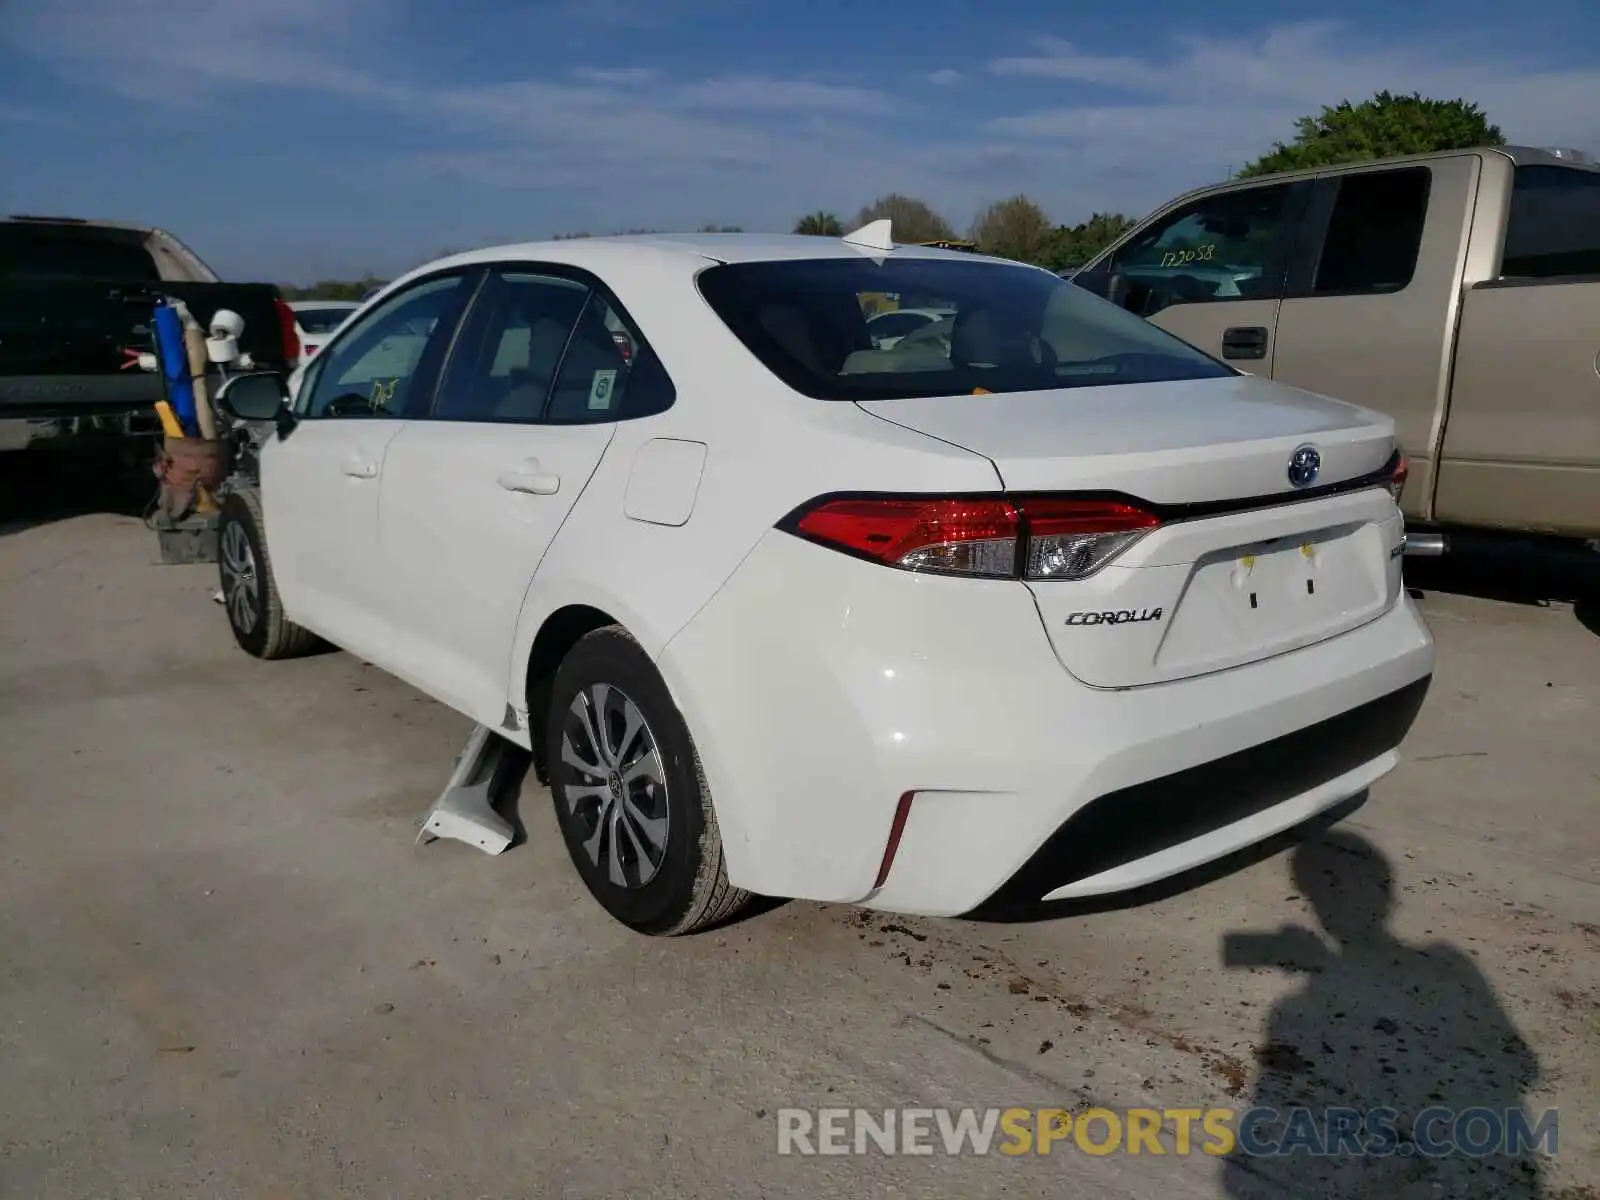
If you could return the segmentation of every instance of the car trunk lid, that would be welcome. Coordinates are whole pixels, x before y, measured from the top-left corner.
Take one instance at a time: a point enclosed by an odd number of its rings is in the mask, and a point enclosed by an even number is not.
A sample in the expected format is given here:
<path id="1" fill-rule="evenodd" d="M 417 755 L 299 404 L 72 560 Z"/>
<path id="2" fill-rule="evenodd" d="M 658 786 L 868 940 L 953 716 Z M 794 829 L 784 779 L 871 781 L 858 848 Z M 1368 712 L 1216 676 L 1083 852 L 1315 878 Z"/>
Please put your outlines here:
<path id="1" fill-rule="evenodd" d="M 869 413 L 989 457 L 1008 493 L 1111 494 L 1152 511 L 1161 522 L 1088 578 L 1028 580 L 1061 665 L 1086 684 L 1111 688 L 1143 686 L 1243 665 L 1335 636 L 1375 618 L 1397 599 L 1400 583 L 1401 520 L 1381 477 L 1394 454 L 1393 422 L 1378 414 L 1250 377 L 1059 391 L 862 402 Z"/>

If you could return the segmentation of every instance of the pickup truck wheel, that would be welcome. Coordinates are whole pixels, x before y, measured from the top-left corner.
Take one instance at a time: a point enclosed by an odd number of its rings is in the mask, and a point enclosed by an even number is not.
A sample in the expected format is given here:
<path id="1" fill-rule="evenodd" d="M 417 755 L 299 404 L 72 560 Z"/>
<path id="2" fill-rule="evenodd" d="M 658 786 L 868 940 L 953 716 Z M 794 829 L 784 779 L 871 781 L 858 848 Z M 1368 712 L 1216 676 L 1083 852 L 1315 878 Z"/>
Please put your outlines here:
<path id="1" fill-rule="evenodd" d="M 306 655 L 320 648 L 321 640 L 308 630 L 289 621 L 284 614 L 272 570 L 264 532 L 264 520 L 258 492 L 248 489 L 230 493 L 222 505 L 218 527 L 218 563 L 224 605 L 235 640 L 248 654 L 261 659 L 281 659 Z"/>
<path id="2" fill-rule="evenodd" d="M 544 751 L 556 815 L 574 865 L 591 893 L 612 916 L 640 933 L 681 936 L 730 920 L 749 901 L 750 893 L 729 884 L 711 795 L 687 726 L 649 658 L 620 626 L 609 626 L 584 635 L 561 662 L 552 689 Z"/>

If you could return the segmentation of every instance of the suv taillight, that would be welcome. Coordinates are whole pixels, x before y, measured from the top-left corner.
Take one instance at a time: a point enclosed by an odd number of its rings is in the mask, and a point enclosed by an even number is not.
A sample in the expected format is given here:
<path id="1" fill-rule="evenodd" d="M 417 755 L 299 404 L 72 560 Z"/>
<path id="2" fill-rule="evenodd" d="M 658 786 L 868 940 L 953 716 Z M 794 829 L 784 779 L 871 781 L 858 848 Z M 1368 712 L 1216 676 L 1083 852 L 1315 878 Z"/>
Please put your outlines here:
<path id="1" fill-rule="evenodd" d="M 285 300 L 277 298 L 275 304 L 280 327 L 281 347 L 286 365 L 291 369 L 297 366 L 301 355 L 301 347 L 294 312 Z"/>
<path id="2" fill-rule="evenodd" d="M 1083 579 L 1096 572 L 1161 522 L 1153 513 L 1123 502 L 1067 496 L 877 497 L 821 498 L 786 518 L 779 527 L 818 544 L 908 571 L 986 578 L 1019 578 L 1038 581 Z"/>

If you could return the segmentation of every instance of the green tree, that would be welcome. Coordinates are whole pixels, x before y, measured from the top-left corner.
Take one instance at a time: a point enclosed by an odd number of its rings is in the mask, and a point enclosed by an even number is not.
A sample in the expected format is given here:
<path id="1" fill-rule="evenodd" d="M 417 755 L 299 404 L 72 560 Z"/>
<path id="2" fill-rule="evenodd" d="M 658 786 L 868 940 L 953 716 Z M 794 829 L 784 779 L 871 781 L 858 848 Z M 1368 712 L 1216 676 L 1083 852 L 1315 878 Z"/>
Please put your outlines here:
<path id="1" fill-rule="evenodd" d="M 1111 245 L 1136 224 L 1135 218 L 1117 213 L 1094 213 L 1088 220 L 1073 226 L 1057 226 L 1039 263 L 1053 270 L 1080 267 Z"/>
<path id="2" fill-rule="evenodd" d="M 1384 91 L 1358 105 L 1346 100 L 1333 107 L 1324 107 L 1320 115 L 1300 118 L 1297 122 L 1294 141 L 1275 144 L 1273 150 L 1237 173 L 1239 178 L 1410 154 L 1504 144 L 1504 136 L 1478 106 L 1461 99 L 1442 101 L 1424 98 L 1419 93 L 1403 96 Z"/>
<path id="3" fill-rule="evenodd" d="M 897 242 L 908 244 L 955 238 L 953 230 L 947 221 L 923 201 L 896 193 L 891 193 L 877 199 L 861 209 L 856 219 L 857 228 L 878 220 L 889 219 L 892 223 L 892 235 Z"/>
<path id="4" fill-rule="evenodd" d="M 804 235 L 839 237 L 846 232 L 839 218 L 830 211 L 818 211 L 804 216 L 797 221 L 793 233 Z"/>
<path id="5" fill-rule="evenodd" d="M 740 233 L 745 232 L 741 226 L 731 225 L 707 224 L 700 227 L 698 232 L 703 233 Z"/>
<path id="6" fill-rule="evenodd" d="M 279 286 L 280 293 L 288 301 L 308 300 L 358 300 L 370 290 L 387 282 L 369 273 L 358 280 L 324 279 L 307 286 L 284 284 Z"/>
<path id="7" fill-rule="evenodd" d="M 1044 263 L 1049 253 L 1055 231 L 1048 217 L 1039 205 L 1025 195 L 1019 194 L 1009 198 L 994 202 L 984 209 L 973 222 L 969 236 L 983 253 L 1039 265 Z"/>

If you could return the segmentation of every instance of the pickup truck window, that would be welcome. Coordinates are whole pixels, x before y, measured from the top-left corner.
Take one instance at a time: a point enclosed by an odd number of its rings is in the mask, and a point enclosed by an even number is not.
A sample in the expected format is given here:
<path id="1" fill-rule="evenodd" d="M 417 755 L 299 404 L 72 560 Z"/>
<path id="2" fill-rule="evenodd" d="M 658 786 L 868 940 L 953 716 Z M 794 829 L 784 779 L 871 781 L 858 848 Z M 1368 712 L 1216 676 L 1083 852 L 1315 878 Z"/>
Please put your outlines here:
<path id="1" fill-rule="evenodd" d="M 1147 228 L 1116 253 L 1108 268 L 1123 279 L 1129 308 L 1147 317 L 1174 303 L 1272 297 L 1280 291 L 1275 262 L 1286 215 L 1288 184 L 1253 187 L 1211 195 L 1184 206 Z"/>
<path id="2" fill-rule="evenodd" d="M 1329 181 L 1338 188 L 1315 276 L 1312 294 L 1393 293 L 1404 289 L 1410 282 L 1416 268 L 1428 206 L 1432 172 L 1426 166 L 1344 175 Z"/>
<path id="3" fill-rule="evenodd" d="M 144 237 L 139 231 L 23 222 L 0 222 L 0 279 L 12 282 L 86 279 L 135 283 L 156 283 L 162 279 L 157 264 L 144 244 Z"/>
<path id="4" fill-rule="evenodd" d="M 1516 167 L 1500 273 L 1505 277 L 1542 278 L 1600 274 L 1600 171 L 1573 167 L 1542 165 L 1527 165 Z"/>

